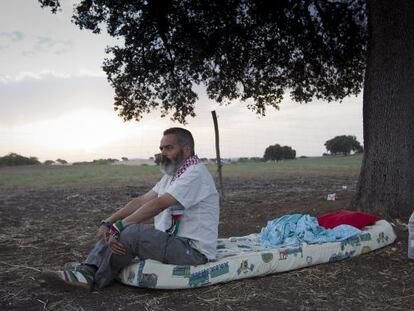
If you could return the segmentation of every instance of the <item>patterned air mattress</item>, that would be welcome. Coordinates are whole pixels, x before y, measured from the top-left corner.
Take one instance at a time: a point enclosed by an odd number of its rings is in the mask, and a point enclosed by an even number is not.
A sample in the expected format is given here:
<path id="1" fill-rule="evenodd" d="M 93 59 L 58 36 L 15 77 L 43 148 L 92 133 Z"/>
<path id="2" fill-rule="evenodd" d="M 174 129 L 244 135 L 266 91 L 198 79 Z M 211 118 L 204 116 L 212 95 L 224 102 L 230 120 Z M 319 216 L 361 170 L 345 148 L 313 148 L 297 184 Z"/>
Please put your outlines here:
<path id="1" fill-rule="evenodd" d="M 132 263 L 121 271 L 118 278 L 122 283 L 137 287 L 145 288 L 174 289 L 193 288 L 240 279 L 247 278 L 288 271 L 319 264 L 338 261 L 372 251 L 393 243 L 396 238 L 392 225 L 384 220 L 379 220 L 374 225 L 363 228 L 361 234 L 344 241 L 319 244 L 308 244 L 304 243 L 278 248 L 265 248 L 260 245 L 257 234 L 240 237 L 233 237 L 226 239 L 219 239 L 217 249 L 217 260 L 203 265 L 195 266 L 165 264 L 152 260 L 143 260 Z"/>

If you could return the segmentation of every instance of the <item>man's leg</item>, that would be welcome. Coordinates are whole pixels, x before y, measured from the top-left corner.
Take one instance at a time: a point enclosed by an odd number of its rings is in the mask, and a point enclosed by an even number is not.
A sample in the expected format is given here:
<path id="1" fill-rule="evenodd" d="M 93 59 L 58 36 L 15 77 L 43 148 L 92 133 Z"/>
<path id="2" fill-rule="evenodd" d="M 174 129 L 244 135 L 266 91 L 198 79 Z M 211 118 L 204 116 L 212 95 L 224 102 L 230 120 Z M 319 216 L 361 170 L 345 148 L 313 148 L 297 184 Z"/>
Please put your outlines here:
<path id="1" fill-rule="evenodd" d="M 188 239 L 177 237 L 171 237 L 168 233 L 157 230 L 145 224 L 137 224 L 129 226 L 122 231 L 120 237 L 120 242 L 125 245 L 127 251 L 126 255 L 119 255 L 113 254 L 107 245 L 97 244 L 88 257 L 84 264 L 96 266 L 98 269 L 95 274 L 95 284 L 100 288 L 109 285 L 118 274 L 120 270 L 129 264 L 133 258 L 138 257 L 141 259 L 153 259 L 162 262 L 171 264 L 194 265 L 199 265 L 207 262 L 207 258 L 202 254 L 191 247 Z"/>
<path id="2" fill-rule="evenodd" d="M 120 242 L 124 244 L 133 257 L 137 256 L 141 259 L 153 259 L 165 263 L 171 264 L 194 265 L 202 264 L 207 262 L 207 258 L 191 246 L 189 239 L 172 236 L 165 232 L 158 230 L 146 225 L 137 224 L 129 226 L 121 233 Z M 117 256 L 116 259 L 120 259 L 124 256 Z"/>
<path id="3" fill-rule="evenodd" d="M 111 250 L 104 239 L 100 239 L 95 245 L 88 255 L 86 259 L 83 263 L 82 266 L 88 269 L 93 269 L 94 277 L 94 282 L 98 287 L 102 287 L 110 284 L 113 279 L 110 267 L 110 261 L 112 254 Z M 100 276 L 100 282 L 102 286 L 96 282 L 98 272 Z"/>
<path id="4" fill-rule="evenodd" d="M 128 252 L 124 255 L 115 255 L 103 239 L 97 242 L 93 249 L 92 249 L 84 263 L 75 267 L 67 267 L 62 271 L 45 271 L 43 274 L 48 281 L 57 285 L 63 283 L 74 286 L 91 289 L 94 282 L 99 288 L 107 286 L 115 279 L 121 269 L 128 265 L 134 257 L 138 257 L 141 259 L 153 259 L 164 263 L 186 265 L 197 265 L 207 263 L 207 258 L 195 249 L 191 247 L 189 240 L 184 238 L 170 236 L 168 233 L 157 230 L 147 225 L 141 224 L 129 225 L 125 230 L 121 232 L 120 241 L 126 248 Z"/>

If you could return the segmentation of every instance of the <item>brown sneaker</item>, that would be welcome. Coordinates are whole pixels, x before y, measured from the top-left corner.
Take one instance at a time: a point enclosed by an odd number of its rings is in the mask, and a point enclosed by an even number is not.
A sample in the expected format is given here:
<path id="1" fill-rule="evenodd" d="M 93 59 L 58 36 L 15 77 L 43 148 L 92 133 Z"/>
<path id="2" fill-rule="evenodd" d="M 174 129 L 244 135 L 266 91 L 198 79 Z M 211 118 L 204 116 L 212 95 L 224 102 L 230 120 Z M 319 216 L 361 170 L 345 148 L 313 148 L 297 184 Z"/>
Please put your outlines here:
<path id="1" fill-rule="evenodd" d="M 68 286 L 85 289 L 92 291 L 94 282 L 94 278 L 93 275 L 85 271 L 67 270 L 63 270 L 61 271 L 43 271 L 41 275 L 42 279 L 47 283 L 53 286 L 61 287 L 62 285 L 66 287 Z"/>

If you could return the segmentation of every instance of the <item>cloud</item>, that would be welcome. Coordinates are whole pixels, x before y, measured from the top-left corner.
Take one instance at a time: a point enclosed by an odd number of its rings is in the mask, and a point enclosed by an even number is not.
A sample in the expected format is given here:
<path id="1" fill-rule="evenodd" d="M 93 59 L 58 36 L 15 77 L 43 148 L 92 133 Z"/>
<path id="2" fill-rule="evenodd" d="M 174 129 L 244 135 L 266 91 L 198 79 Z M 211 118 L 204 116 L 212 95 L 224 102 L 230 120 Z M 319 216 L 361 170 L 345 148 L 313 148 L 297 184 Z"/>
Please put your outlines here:
<path id="1" fill-rule="evenodd" d="M 77 109 L 85 107 L 98 107 L 113 113 L 113 91 L 103 76 L 93 76 L 82 73 L 75 75 L 70 75 L 48 71 L 38 73 L 28 72 L 23 72 L 15 76 L 0 76 L 0 124 L 9 126 L 51 118 L 55 118 Z"/>
<path id="2" fill-rule="evenodd" d="M 41 80 L 60 79 L 68 79 L 73 78 L 73 79 L 85 77 L 99 78 L 106 77 L 103 71 L 98 72 L 94 72 L 90 70 L 82 69 L 76 74 L 72 74 L 57 72 L 53 70 L 43 70 L 39 72 L 22 71 L 14 75 L 4 75 L 0 74 L 0 84 L 18 83 L 24 81 L 37 80 L 37 81 Z"/>
<path id="3" fill-rule="evenodd" d="M 31 49 L 22 51 L 22 55 L 30 57 L 35 55 L 39 53 L 49 52 L 58 55 L 65 54 L 70 52 L 74 45 L 73 40 L 65 40 L 55 39 L 49 36 L 37 36 L 33 45 Z"/>
<path id="4" fill-rule="evenodd" d="M 64 46 L 69 47 L 73 45 L 73 42 L 70 40 L 57 40 L 50 37 L 44 36 L 40 36 L 38 37 L 37 37 L 35 45 L 36 48 L 52 48 L 57 46 L 61 47 Z"/>
<path id="5" fill-rule="evenodd" d="M 24 36 L 25 35 L 21 32 L 17 31 L 12 31 L 14 32 L 0 32 L 0 50 L 4 50 L 10 48 L 12 43 L 13 44 L 23 40 Z"/>
<path id="6" fill-rule="evenodd" d="M 58 55 L 69 53 L 74 46 L 74 42 L 71 40 L 66 40 L 56 39 L 50 36 L 35 36 L 37 37 L 30 36 L 28 41 L 25 40 L 26 44 L 25 49 L 22 50 L 21 54 L 24 56 L 30 57 L 35 55 L 39 53 L 48 52 Z M 20 42 L 27 37 L 23 32 L 17 31 L 13 31 L 11 32 L 0 32 L 0 50 L 6 49 L 11 47 L 11 44 L 15 44 Z M 27 45 L 31 46 L 31 48 L 27 49 Z"/>
<path id="7" fill-rule="evenodd" d="M 0 39 L 1 41 L 5 41 L 9 43 L 12 42 L 17 42 L 23 40 L 24 36 L 24 35 L 22 32 L 18 31 L 14 31 L 12 32 L 0 32 Z"/>

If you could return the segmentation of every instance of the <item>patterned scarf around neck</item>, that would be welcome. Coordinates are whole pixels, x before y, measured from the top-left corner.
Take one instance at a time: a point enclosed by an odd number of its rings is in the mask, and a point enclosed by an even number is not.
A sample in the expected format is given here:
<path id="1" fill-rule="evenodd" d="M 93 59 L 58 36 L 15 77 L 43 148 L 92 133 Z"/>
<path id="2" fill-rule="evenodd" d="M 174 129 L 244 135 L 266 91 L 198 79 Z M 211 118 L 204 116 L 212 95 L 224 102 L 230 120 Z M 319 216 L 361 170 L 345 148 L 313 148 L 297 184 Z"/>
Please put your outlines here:
<path id="1" fill-rule="evenodd" d="M 182 164 L 175 174 L 173 178 L 173 180 L 180 177 L 190 166 L 195 165 L 201 163 L 201 161 L 198 157 L 197 154 L 186 159 Z"/>

